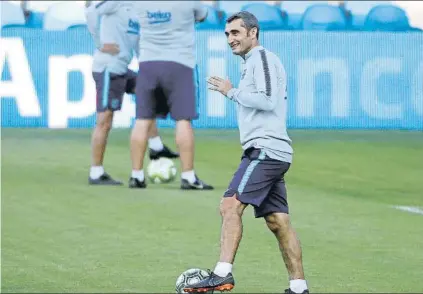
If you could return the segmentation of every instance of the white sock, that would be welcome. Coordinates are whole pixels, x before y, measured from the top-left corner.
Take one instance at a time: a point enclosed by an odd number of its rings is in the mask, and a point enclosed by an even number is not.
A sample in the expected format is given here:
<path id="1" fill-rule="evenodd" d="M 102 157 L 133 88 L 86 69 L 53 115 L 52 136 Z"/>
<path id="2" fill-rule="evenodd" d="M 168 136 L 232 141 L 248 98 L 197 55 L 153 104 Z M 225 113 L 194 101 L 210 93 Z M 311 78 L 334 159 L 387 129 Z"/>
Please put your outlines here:
<path id="1" fill-rule="evenodd" d="M 302 292 L 308 289 L 306 281 L 301 279 L 296 279 L 294 280 L 290 280 L 290 288 L 293 292 L 298 293 L 304 293 Z"/>
<path id="2" fill-rule="evenodd" d="M 140 181 L 144 181 L 144 171 L 142 170 L 132 170 L 132 178 L 135 178 L 139 180 Z"/>
<path id="3" fill-rule="evenodd" d="M 186 180 L 190 183 L 193 184 L 196 180 L 195 174 L 194 170 L 190 170 L 192 171 L 186 171 L 181 173 L 181 178 Z"/>
<path id="4" fill-rule="evenodd" d="M 232 272 L 232 267 L 233 265 L 229 263 L 225 262 L 218 262 L 213 272 L 215 274 L 221 277 L 225 277 L 230 273 Z"/>
<path id="5" fill-rule="evenodd" d="M 90 171 L 90 178 L 92 179 L 96 179 L 100 178 L 100 176 L 104 174 L 104 170 L 103 166 L 91 166 Z"/>
<path id="6" fill-rule="evenodd" d="M 151 138 L 150 137 L 148 141 L 149 147 L 155 151 L 159 151 L 163 150 L 164 146 L 160 137 L 161 136 L 156 136 L 158 137 Z"/>

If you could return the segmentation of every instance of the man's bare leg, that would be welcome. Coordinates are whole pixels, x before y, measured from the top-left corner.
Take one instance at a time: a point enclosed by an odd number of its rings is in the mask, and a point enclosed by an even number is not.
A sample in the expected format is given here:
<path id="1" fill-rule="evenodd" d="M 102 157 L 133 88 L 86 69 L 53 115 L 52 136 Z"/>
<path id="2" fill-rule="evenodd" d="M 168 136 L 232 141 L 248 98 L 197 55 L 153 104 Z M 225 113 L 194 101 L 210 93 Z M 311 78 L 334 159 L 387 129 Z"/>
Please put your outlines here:
<path id="1" fill-rule="evenodd" d="M 89 180 L 89 184 L 94 184 L 121 185 L 122 183 L 113 179 L 105 173 L 103 165 L 104 157 L 107 144 L 108 136 L 110 132 L 112 126 L 113 118 L 113 112 L 109 110 L 105 110 L 107 111 L 97 113 L 96 121 L 96 125 L 92 133 L 91 142 L 92 156 Z"/>
<path id="2" fill-rule="evenodd" d="M 148 147 L 153 150 L 155 151 L 159 151 L 163 150 L 164 146 L 158 131 L 156 120 L 154 120 L 149 130 Z"/>
<path id="3" fill-rule="evenodd" d="M 149 130 L 149 134 L 148 143 L 150 159 L 154 160 L 162 157 L 166 158 L 175 159 L 179 157 L 178 153 L 173 151 L 164 144 L 159 134 L 159 133 L 156 120 L 154 120 Z"/>
<path id="4" fill-rule="evenodd" d="M 145 152 L 146 152 L 149 133 L 151 127 L 155 120 L 137 119 L 134 126 L 132 130 L 130 142 L 130 147 L 132 166 L 132 173 L 131 178 L 135 178 L 140 182 L 144 182 L 144 173 L 143 169 Z"/>
<path id="5" fill-rule="evenodd" d="M 92 133 L 91 143 L 92 147 L 92 167 L 103 167 L 103 163 L 107 142 L 108 136 L 111 129 L 113 118 L 113 112 L 109 110 L 105 110 L 107 111 L 97 113 L 96 120 L 96 125 Z M 101 174 L 96 177 L 97 179 Z"/>
<path id="6" fill-rule="evenodd" d="M 220 246 L 220 255 L 219 262 L 215 269 L 215 273 L 223 277 L 227 275 L 231 270 L 242 236 L 243 229 L 242 218 L 243 212 L 247 205 L 241 203 L 235 196 L 230 197 L 226 197 L 221 200 L 220 210 L 222 221 Z"/>
<path id="7" fill-rule="evenodd" d="M 296 293 L 301 293 L 308 289 L 304 274 L 302 259 L 302 252 L 299 240 L 294 229 L 291 225 L 289 215 L 284 213 L 274 213 L 265 217 L 266 223 L 268 227 L 274 234 L 277 240 L 289 276 L 290 284 L 290 289 Z"/>
<path id="8" fill-rule="evenodd" d="M 221 291 L 233 290 L 235 283 L 232 273 L 232 268 L 239 245 L 242 238 L 243 225 L 242 224 L 242 215 L 247 205 L 241 203 L 234 194 L 232 197 L 224 197 L 221 202 L 220 206 L 220 210 L 222 221 L 220 247 L 220 256 L 219 261 L 213 271 L 213 274 L 207 278 L 197 283 L 187 286 L 184 290 L 188 292 L 203 292 L 212 290 Z"/>
<path id="9" fill-rule="evenodd" d="M 207 184 L 198 178 L 194 170 L 194 132 L 192 128 L 191 121 L 187 120 L 180 120 L 176 122 L 176 133 L 175 135 L 176 143 L 178 147 L 180 155 L 182 172 L 181 173 L 181 189 L 192 190 L 192 189 L 199 190 L 211 190 L 214 188 L 212 186 Z"/>
<path id="10" fill-rule="evenodd" d="M 176 122 L 176 143 L 178 147 L 180 154 L 182 173 L 190 172 L 194 173 L 194 133 L 190 121 L 186 120 L 181 120 Z M 192 177 L 186 179 L 191 181 L 189 182 L 194 182 L 196 178 Z"/>

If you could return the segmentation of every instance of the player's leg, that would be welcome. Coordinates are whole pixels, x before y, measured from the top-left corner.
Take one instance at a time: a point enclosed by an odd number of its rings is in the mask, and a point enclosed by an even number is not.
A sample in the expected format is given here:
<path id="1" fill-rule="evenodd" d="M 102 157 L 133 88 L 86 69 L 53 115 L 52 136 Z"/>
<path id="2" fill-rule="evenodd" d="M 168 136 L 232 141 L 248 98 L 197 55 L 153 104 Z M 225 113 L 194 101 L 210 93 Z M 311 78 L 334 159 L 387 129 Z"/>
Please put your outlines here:
<path id="1" fill-rule="evenodd" d="M 162 142 L 157 126 L 157 121 L 155 121 L 150 130 L 150 134 L 148 144 L 149 142 L 149 154 L 150 160 L 155 160 L 163 157 L 172 159 L 180 157 L 178 153 L 173 151 L 166 145 Z M 165 96 L 161 87 L 156 89 L 154 94 L 157 102 L 156 103 L 157 106 L 156 111 L 158 113 L 158 117 L 166 117 L 169 111 L 169 108 L 167 104 L 167 97 Z"/>
<path id="2" fill-rule="evenodd" d="M 124 82 L 117 76 L 112 76 L 107 71 L 100 73 L 93 73 L 94 80 L 96 84 L 97 96 L 96 106 L 97 112 L 96 121 L 96 125 L 92 133 L 91 141 L 92 155 L 92 164 L 90 169 L 89 184 L 94 185 L 122 185 L 122 182 L 115 180 L 109 175 L 105 171 L 103 166 L 104 156 L 106 148 L 108 136 L 112 125 L 113 117 L 113 112 L 120 109 L 121 107 L 123 92 L 122 86 Z"/>
<path id="3" fill-rule="evenodd" d="M 241 163 L 230 184 L 221 202 L 220 209 L 222 219 L 220 257 L 219 261 L 210 277 L 196 284 L 190 286 L 185 290 L 188 292 L 200 292 L 206 290 L 230 290 L 234 287 L 235 283 L 232 273 L 232 268 L 242 236 L 242 216 L 246 206 L 250 204 L 258 208 L 266 198 L 275 181 L 275 179 L 280 173 L 280 169 L 272 169 L 264 162 L 265 158 L 265 154 L 260 150 L 251 148 L 244 153 Z"/>
<path id="4" fill-rule="evenodd" d="M 302 252 L 300 242 L 293 227 L 290 222 L 289 215 L 285 213 L 276 212 L 265 216 L 266 224 L 276 237 L 285 264 L 288 272 L 290 282 L 289 287 L 286 291 L 288 293 L 308 293 L 308 287 L 305 279 L 302 261 Z"/>
<path id="5" fill-rule="evenodd" d="M 113 112 L 109 110 L 101 111 L 96 113 L 96 124 L 93 130 L 91 138 L 92 156 L 92 163 L 90 173 L 90 177 L 93 179 L 99 178 L 104 172 L 103 165 L 104 157 L 108 136 L 112 125 L 113 117 Z"/>
<path id="6" fill-rule="evenodd" d="M 156 102 L 154 94 L 154 91 L 157 86 L 158 79 L 154 62 L 141 62 L 139 66 L 139 70 L 136 82 L 136 120 L 131 133 L 130 144 L 130 149 L 132 165 L 132 171 L 129 183 L 129 188 L 145 188 L 146 186 L 143 168 L 144 164 L 144 158 L 147 147 L 150 130 L 155 121 L 156 113 Z"/>
<path id="7" fill-rule="evenodd" d="M 174 159 L 179 157 L 178 153 L 174 152 L 163 143 L 159 134 L 156 120 L 155 120 L 151 127 L 149 133 L 148 145 L 149 149 L 149 156 L 151 160 L 157 159 L 162 157 Z M 136 81 L 137 75 L 134 71 L 129 70 L 127 74 L 127 78 L 126 93 L 131 94 L 135 94 L 136 88 Z"/>
<path id="8" fill-rule="evenodd" d="M 270 191 L 268 198 L 262 203 L 260 207 L 255 208 L 256 217 L 264 217 L 268 227 L 275 236 L 285 264 L 288 272 L 290 282 L 289 289 L 286 290 L 286 293 L 308 293 L 308 288 L 304 277 L 304 273 L 302 261 L 302 252 L 299 240 L 294 229 L 291 224 L 289 214 L 286 189 L 284 178 L 275 183 Z M 280 162 L 281 167 L 287 172 L 289 168 L 289 163 Z"/>
<path id="9" fill-rule="evenodd" d="M 180 155 L 182 172 L 181 175 L 181 189 L 188 190 L 212 190 L 214 187 L 201 180 L 197 175 L 194 168 L 194 152 L 195 148 L 194 137 L 194 133 L 191 121 L 198 118 L 197 107 L 197 70 L 174 62 L 167 62 L 167 71 L 163 73 L 164 80 L 163 85 L 165 93 L 168 97 L 171 117 L 176 121 L 176 143 L 178 147 Z"/>

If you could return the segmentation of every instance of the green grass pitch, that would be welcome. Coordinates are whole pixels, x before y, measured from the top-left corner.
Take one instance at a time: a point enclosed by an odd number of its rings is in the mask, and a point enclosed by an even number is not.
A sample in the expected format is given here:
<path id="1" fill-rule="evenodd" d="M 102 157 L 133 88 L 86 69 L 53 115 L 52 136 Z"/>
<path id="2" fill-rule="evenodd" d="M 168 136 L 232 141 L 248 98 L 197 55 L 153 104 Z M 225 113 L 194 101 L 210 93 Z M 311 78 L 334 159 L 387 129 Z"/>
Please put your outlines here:
<path id="1" fill-rule="evenodd" d="M 179 180 L 167 185 L 150 184 L 147 190 L 131 190 L 125 187 L 88 187 L 87 180 L 90 158 L 90 130 L 2 129 L 2 172 L 2 292 L 74 292 L 151 292 L 172 293 L 178 275 L 190 267 L 213 268 L 218 258 L 220 228 L 219 201 L 239 162 L 241 153 L 237 131 L 196 131 L 196 169 L 200 177 L 216 186 L 212 192 L 184 192 L 179 190 Z M 333 292 L 423 292 L 423 216 L 394 209 L 397 204 L 423 208 L 423 132 L 344 131 L 319 131 L 291 130 L 295 152 L 294 162 L 286 178 L 293 223 L 301 239 L 306 276 L 312 293 Z M 254 219 L 252 208 L 247 208 L 244 218 L 244 235 L 234 268 L 236 283 L 234 293 L 280 293 L 287 287 L 287 275 L 275 240 L 261 219 Z M 110 137 L 105 164 L 106 170 L 126 183 L 130 172 L 129 130 L 113 130 Z M 162 134 L 166 143 L 174 147 L 173 131 L 165 130 Z"/>

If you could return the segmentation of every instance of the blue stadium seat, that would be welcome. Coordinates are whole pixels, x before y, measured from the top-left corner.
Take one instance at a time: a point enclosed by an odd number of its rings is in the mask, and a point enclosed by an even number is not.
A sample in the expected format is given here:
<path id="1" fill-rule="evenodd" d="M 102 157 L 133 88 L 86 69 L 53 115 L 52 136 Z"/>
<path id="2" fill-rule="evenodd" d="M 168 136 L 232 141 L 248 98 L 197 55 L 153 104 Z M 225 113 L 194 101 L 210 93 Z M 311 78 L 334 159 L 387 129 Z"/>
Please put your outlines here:
<path id="1" fill-rule="evenodd" d="M 44 17 L 44 13 L 40 12 L 31 11 L 27 20 L 26 26 L 33 28 L 43 28 Z"/>
<path id="2" fill-rule="evenodd" d="M 318 4 L 310 7 L 306 10 L 303 16 L 301 27 L 304 30 L 317 30 L 326 31 L 347 30 L 347 21 L 343 11 L 340 7 L 330 5 L 326 4 Z"/>
<path id="3" fill-rule="evenodd" d="M 398 31 L 406 31 L 410 30 L 409 21 L 406 12 L 402 8 L 392 5 L 380 5 L 371 9 L 367 16 L 365 21 L 364 28 L 367 31 L 389 31 L 393 32 Z"/>
<path id="4" fill-rule="evenodd" d="M 285 19 L 282 16 L 282 12 L 278 7 L 265 3 L 252 3 L 254 4 L 249 4 L 242 7 L 242 10 L 250 12 L 256 16 L 260 24 L 260 28 L 266 30 L 279 29 L 283 29 L 287 27 Z"/>
<path id="5" fill-rule="evenodd" d="M 287 24 L 291 27 L 295 29 L 300 29 L 302 17 L 304 13 L 307 9 L 308 7 L 319 4 L 326 4 L 329 2 L 327 1 L 282 1 L 281 5 L 281 9 L 283 13 L 287 15 Z"/>
<path id="6" fill-rule="evenodd" d="M 364 25 L 365 20 L 367 15 L 374 6 L 381 5 L 389 4 L 393 1 L 345 1 L 344 5 L 348 16 L 347 20 L 350 26 L 354 29 L 358 30 L 362 30 Z"/>
<path id="7" fill-rule="evenodd" d="M 24 24 L 6 24 L 8 25 L 4 25 L 3 24 L 2 29 L 19 28 L 26 28 L 26 25 Z"/>
<path id="8" fill-rule="evenodd" d="M 223 11 L 227 16 L 233 15 L 231 14 L 241 11 L 242 7 L 249 4 L 256 3 L 260 3 L 260 1 L 217 1 L 218 6 L 218 10 L 219 10 Z"/>
<path id="9" fill-rule="evenodd" d="M 67 28 L 67 30 L 76 29 L 87 29 L 88 31 L 88 26 L 85 24 L 75 24 L 77 25 L 72 25 Z"/>
<path id="10" fill-rule="evenodd" d="M 65 30 L 73 25 L 86 24 L 86 20 L 84 8 L 77 4 L 72 1 L 67 2 L 59 2 L 50 6 L 45 14 L 43 26 L 44 30 Z"/>
<path id="11" fill-rule="evenodd" d="M 208 5 L 204 5 L 206 6 L 208 10 L 208 14 L 206 19 L 204 22 L 196 24 L 196 29 L 200 30 L 215 29 L 222 29 L 224 25 L 223 24 L 221 17 L 219 16 L 219 12 L 213 7 Z"/>
<path id="12" fill-rule="evenodd" d="M 409 31 L 412 32 L 423 32 L 423 30 L 419 28 L 415 27 L 410 27 Z"/>
<path id="13" fill-rule="evenodd" d="M 0 2 L 1 8 L 1 15 L 0 19 L 1 23 L 1 27 L 9 27 L 24 26 L 25 24 L 25 17 L 23 11 L 20 6 L 19 4 L 15 4 L 7 1 L 2 1 Z"/>

